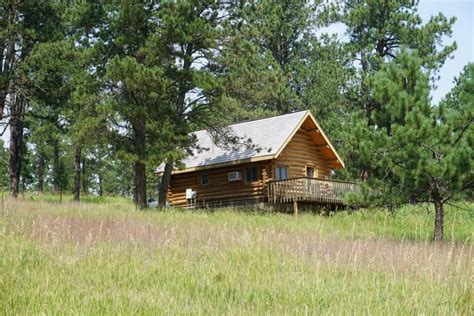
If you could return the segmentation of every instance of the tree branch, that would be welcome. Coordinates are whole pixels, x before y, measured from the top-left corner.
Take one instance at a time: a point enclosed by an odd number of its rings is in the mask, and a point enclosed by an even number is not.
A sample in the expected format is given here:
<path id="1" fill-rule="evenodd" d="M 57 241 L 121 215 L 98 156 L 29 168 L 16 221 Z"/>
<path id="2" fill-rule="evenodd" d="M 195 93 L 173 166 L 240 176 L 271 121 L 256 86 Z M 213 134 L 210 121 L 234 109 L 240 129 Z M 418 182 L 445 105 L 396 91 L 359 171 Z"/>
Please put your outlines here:
<path id="1" fill-rule="evenodd" d="M 422 147 L 426 148 L 427 149 L 433 153 L 434 157 L 438 162 L 443 158 L 443 154 L 438 151 L 437 150 L 430 147 L 422 143 L 420 143 Z"/>
<path id="2" fill-rule="evenodd" d="M 461 131 L 454 143 L 453 145 L 456 145 L 462 138 L 464 134 L 469 127 L 473 120 L 473 118 L 471 118 L 466 125 Z"/>

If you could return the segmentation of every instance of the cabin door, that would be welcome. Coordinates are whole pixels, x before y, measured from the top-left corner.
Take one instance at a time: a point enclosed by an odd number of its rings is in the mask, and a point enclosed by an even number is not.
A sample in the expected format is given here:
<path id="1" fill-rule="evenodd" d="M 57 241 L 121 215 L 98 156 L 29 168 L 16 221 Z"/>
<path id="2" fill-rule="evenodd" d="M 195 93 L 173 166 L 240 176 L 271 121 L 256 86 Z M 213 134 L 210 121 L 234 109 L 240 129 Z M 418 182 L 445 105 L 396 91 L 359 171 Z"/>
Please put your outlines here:
<path id="1" fill-rule="evenodd" d="M 307 187 L 306 189 L 309 195 L 312 196 L 314 195 L 316 188 L 315 189 L 316 181 L 312 180 L 316 176 L 315 173 L 315 168 L 310 166 L 307 166 L 306 169 L 306 177 L 308 177 L 308 179 L 306 179 L 306 183 Z"/>

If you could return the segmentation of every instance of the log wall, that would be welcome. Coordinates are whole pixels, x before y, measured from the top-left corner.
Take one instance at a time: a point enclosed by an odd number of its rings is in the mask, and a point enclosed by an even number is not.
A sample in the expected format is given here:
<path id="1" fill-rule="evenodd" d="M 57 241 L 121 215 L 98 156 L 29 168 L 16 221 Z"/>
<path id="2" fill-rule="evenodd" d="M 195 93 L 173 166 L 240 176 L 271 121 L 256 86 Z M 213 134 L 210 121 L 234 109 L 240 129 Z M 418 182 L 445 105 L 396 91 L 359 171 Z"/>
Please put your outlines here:
<path id="1" fill-rule="evenodd" d="M 268 162 L 256 162 L 253 163 L 207 170 L 172 175 L 171 179 L 169 199 L 170 205 L 175 206 L 186 206 L 187 204 L 185 193 L 186 189 L 190 188 L 197 193 L 197 205 L 214 204 L 217 202 L 242 201 L 240 202 L 248 201 L 249 203 L 263 201 L 264 197 L 264 184 L 269 180 L 268 175 Z M 254 182 L 247 183 L 245 179 L 246 167 L 257 166 L 258 180 Z M 237 181 L 228 181 L 228 172 L 240 171 L 242 179 Z M 208 174 L 209 185 L 200 185 L 200 178 L 201 174 Z"/>
<path id="2" fill-rule="evenodd" d="M 301 128 L 294 136 L 279 156 L 273 163 L 273 167 L 280 165 L 289 167 L 289 178 L 306 177 L 306 167 L 313 167 L 315 171 L 314 177 L 319 178 L 330 178 L 331 174 L 331 170 L 328 165 L 328 164 L 320 150 L 319 151 L 310 135 Z M 274 176 L 271 178 L 275 179 Z"/>

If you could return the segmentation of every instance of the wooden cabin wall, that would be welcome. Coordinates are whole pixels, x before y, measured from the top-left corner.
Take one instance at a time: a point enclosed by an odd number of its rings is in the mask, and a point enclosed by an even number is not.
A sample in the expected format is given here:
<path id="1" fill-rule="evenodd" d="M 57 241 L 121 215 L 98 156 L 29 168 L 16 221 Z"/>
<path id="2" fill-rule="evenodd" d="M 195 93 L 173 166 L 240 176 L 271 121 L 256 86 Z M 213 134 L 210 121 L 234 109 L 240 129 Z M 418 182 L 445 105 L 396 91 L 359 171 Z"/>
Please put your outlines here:
<path id="1" fill-rule="evenodd" d="M 201 205 L 218 202 L 238 201 L 259 202 L 264 200 L 264 184 L 269 178 L 268 173 L 272 170 L 268 167 L 269 163 L 265 161 L 246 164 L 206 170 L 172 175 L 168 199 L 171 206 L 186 206 L 187 204 L 185 193 L 186 189 L 190 188 L 197 193 L 197 204 Z M 258 180 L 250 183 L 246 183 L 245 178 L 245 172 L 246 168 L 252 166 L 257 166 Z M 237 181 L 228 181 L 228 173 L 233 171 L 241 171 L 242 180 Z M 200 174 L 208 174 L 209 178 L 209 185 L 200 185 Z"/>
<path id="2" fill-rule="evenodd" d="M 306 176 L 306 167 L 314 167 L 315 171 L 315 177 L 322 178 L 331 177 L 331 170 L 321 151 L 318 149 L 310 135 L 302 129 L 299 129 L 284 149 L 280 155 L 273 163 L 272 169 L 279 165 L 289 167 L 289 178 L 301 177 Z"/>

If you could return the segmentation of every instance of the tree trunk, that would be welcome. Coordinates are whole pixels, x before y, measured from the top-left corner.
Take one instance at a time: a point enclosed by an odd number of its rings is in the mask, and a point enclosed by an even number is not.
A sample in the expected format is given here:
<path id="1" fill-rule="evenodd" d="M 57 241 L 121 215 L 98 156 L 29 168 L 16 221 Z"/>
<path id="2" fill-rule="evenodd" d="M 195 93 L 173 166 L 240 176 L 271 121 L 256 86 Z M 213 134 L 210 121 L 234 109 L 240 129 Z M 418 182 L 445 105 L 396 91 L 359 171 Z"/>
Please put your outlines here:
<path id="1" fill-rule="evenodd" d="M 52 145 L 53 147 L 53 192 L 57 195 L 60 191 L 60 179 L 59 150 L 59 142 L 58 140 L 54 140 Z"/>
<path id="2" fill-rule="evenodd" d="M 103 196 L 103 178 L 101 174 L 99 172 L 98 177 L 99 193 L 98 191 L 99 195 L 99 196 Z"/>
<path id="3" fill-rule="evenodd" d="M 25 102 L 24 98 L 18 95 L 14 95 L 12 99 L 10 112 L 11 116 L 10 119 L 10 158 L 9 165 L 10 183 L 11 195 L 15 198 L 18 196 L 19 190 L 21 170 L 22 150 L 23 134 L 23 114 L 24 110 Z"/>
<path id="4" fill-rule="evenodd" d="M 134 169 L 133 182 L 133 188 L 132 186 L 133 194 L 133 202 L 136 204 L 138 204 L 137 187 L 137 179 L 135 170 Z"/>
<path id="5" fill-rule="evenodd" d="M 81 148 L 77 146 L 75 149 L 74 163 L 75 171 L 74 183 L 73 196 L 73 201 L 79 202 L 80 200 L 81 184 Z"/>
<path id="6" fill-rule="evenodd" d="M 11 75 L 11 71 L 14 65 L 15 61 L 15 39 L 10 35 L 6 47 L 7 45 L 6 56 L 1 55 L 0 64 L 4 68 L 0 67 L 1 72 L 0 74 L 2 78 L 0 85 L 0 121 L 2 121 L 7 97 L 9 88 L 11 83 L 9 76 Z M 13 25 L 14 14 L 14 10 L 12 6 L 7 6 L 7 12 L 3 12 L 9 15 L 9 19 L 8 23 Z"/>
<path id="7" fill-rule="evenodd" d="M 168 190 L 170 185 L 171 175 L 174 163 L 172 162 L 166 162 L 159 191 L 158 205 L 161 208 L 165 207 L 167 203 Z M 188 85 L 184 82 L 179 83 L 179 91 L 176 102 L 176 111 L 177 117 L 181 119 L 185 115 L 186 109 L 186 94 L 188 93 L 189 89 Z M 192 65 L 193 45 L 187 45 L 185 54 L 189 58 L 184 58 L 183 71 L 188 71 Z"/>
<path id="8" fill-rule="evenodd" d="M 139 208 L 143 209 L 147 207 L 146 192 L 146 167 L 142 160 L 146 157 L 145 146 L 146 148 L 146 117 L 138 116 L 133 120 L 132 124 L 134 135 L 134 143 L 135 151 L 139 159 L 134 162 L 134 200 L 136 204 Z"/>
<path id="9" fill-rule="evenodd" d="M 136 199 L 137 199 L 136 203 L 139 207 L 143 209 L 147 207 L 146 194 L 146 168 L 144 163 L 140 162 L 135 162 L 134 169 L 135 174 L 136 192 Z"/>
<path id="10" fill-rule="evenodd" d="M 440 198 L 436 198 L 434 199 L 435 209 L 435 218 L 434 233 L 433 240 L 436 241 L 442 241 L 443 239 L 444 223 L 444 214 L 443 203 Z"/>
<path id="11" fill-rule="evenodd" d="M 163 172 L 161 184 L 159 192 L 159 206 L 162 207 L 162 208 L 166 206 L 167 199 L 169 186 L 170 185 L 171 175 L 173 167 L 173 163 L 166 163 L 165 165 L 164 172 Z"/>
<path id="12" fill-rule="evenodd" d="M 3 118 L 3 114 L 5 106 L 6 101 L 6 97 L 7 95 L 5 91 L 4 87 L 0 87 L 0 122 Z"/>
<path id="13" fill-rule="evenodd" d="M 86 174 L 86 159 L 82 159 L 82 175 L 81 180 L 82 184 L 82 190 L 84 195 L 88 195 L 88 182 Z"/>
<path id="14" fill-rule="evenodd" d="M 42 153 L 40 153 L 38 159 L 38 167 L 37 171 L 38 177 L 38 191 L 42 193 L 44 192 L 44 184 L 45 176 L 44 178 L 45 162 L 46 158 L 44 154 Z"/>

